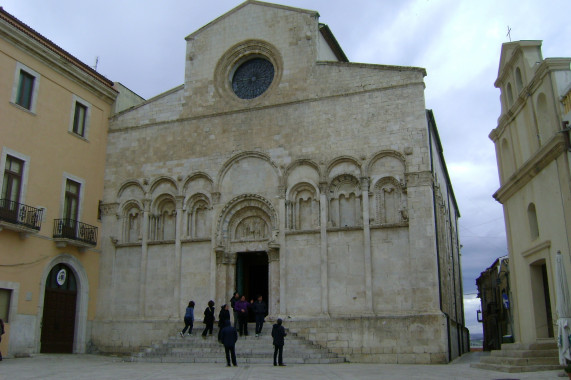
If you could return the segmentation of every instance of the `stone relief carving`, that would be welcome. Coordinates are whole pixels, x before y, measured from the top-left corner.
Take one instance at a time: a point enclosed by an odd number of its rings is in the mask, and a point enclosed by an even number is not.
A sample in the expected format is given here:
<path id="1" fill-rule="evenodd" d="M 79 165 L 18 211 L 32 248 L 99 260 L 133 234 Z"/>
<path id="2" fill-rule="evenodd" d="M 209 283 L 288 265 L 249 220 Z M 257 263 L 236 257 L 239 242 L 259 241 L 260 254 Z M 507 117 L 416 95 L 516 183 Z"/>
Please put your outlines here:
<path id="1" fill-rule="evenodd" d="M 263 219 L 259 217 L 254 216 L 243 219 L 238 225 L 235 232 L 234 240 L 260 240 L 265 239 L 269 237 L 269 230 L 267 225 Z"/>

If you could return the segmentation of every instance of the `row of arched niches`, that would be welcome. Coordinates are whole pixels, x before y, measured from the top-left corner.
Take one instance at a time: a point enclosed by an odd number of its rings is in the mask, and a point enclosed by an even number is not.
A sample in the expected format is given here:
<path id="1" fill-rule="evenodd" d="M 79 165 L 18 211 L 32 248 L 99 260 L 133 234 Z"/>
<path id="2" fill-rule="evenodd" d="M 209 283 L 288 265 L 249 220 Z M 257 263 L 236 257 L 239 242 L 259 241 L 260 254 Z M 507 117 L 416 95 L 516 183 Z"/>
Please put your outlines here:
<path id="1" fill-rule="evenodd" d="M 177 213 L 182 212 L 180 240 L 210 240 L 213 236 L 213 226 L 216 235 L 234 241 L 250 241 L 270 239 L 279 227 L 278 211 L 280 198 L 285 200 L 285 229 L 291 231 L 319 231 L 322 222 L 321 201 L 328 202 L 325 211 L 327 228 L 358 228 L 363 226 L 364 204 L 368 203 L 369 223 L 371 227 L 406 225 L 408 221 L 407 201 L 405 180 L 406 164 L 404 156 L 394 151 L 382 151 L 367 162 L 350 157 L 339 157 L 326 165 L 306 159 L 296 161 L 286 167 L 278 167 L 266 154 L 258 152 L 246 152 L 236 156 L 226 162 L 215 178 L 205 172 L 194 172 L 185 177 L 159 176 L 151 179 L 131 180 L 121 184 L 117 193 L 117 215 L 122 231 L 117 231 L 118 243 L 141 243 L 145 207 L 147 207 L 147 241 L 175 241 Z M 366 194 L 367 202 L 362 199 Z M 212 207 L 217 204 L 223 207 Z"/>

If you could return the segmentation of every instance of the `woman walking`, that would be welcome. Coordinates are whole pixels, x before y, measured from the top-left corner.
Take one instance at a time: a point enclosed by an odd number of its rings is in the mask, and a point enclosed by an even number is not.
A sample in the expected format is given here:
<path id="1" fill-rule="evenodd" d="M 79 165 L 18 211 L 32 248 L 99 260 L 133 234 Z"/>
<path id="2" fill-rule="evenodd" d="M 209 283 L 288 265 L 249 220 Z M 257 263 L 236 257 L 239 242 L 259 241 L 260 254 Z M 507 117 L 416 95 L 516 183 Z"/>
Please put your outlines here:
<path id="1" fill-rule="evenodd" d="M 195 304 L 194 301 L 190 301 L 186 309 L 184 320 L 185 326 L 183 330 L 179 333 L 181 337 L 184 337 L 185 333 L 188 328 L 188 336 L 192 335 L 193 326 L 194 318 L 194 308 Z"/>

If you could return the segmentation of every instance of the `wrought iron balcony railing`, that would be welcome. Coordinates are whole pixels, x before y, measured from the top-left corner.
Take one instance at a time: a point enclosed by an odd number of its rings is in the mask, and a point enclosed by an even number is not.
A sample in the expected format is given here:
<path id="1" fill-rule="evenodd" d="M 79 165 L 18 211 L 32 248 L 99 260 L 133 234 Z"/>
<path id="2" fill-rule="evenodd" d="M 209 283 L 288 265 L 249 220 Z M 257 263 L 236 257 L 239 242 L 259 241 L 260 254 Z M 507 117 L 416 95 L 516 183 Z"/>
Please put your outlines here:
<path id="1" fill-rule="evenodd" d="M 77 221 L 70 219 L 55 219 L 54 222 L 53 239 L 67 239 L 77 241 L 94 246 L 97 244 L 97 237 L 98 231 L 97 227 L 93 226 Z"/>
<path id="2" fill-rule="evenodd" d="M 3 221 L 39 231 L 40 230 L 44 209 L 40 209 L 8 200 L 9 199 L 0 199 L 0 221 Z"/>

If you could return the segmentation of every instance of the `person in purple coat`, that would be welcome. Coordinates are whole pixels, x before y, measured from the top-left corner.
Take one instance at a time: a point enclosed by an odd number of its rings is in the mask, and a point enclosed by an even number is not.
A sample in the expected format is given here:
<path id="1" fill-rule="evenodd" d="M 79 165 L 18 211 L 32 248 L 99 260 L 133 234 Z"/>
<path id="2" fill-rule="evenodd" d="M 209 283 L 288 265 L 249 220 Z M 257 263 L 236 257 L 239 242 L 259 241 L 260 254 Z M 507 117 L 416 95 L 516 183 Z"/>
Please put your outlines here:
<path id="1" fill-rule="evenodd" d="M 245 296 L 242 296 L 240 300 L 236 302 L 234 308 L 238 315 L 238 320 L 239 332 L 240 336 L 248 336 L 248 330 L 247 323 L 249 303 L 246 300 Z"/>

